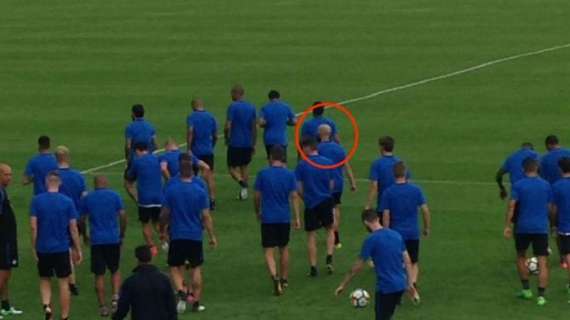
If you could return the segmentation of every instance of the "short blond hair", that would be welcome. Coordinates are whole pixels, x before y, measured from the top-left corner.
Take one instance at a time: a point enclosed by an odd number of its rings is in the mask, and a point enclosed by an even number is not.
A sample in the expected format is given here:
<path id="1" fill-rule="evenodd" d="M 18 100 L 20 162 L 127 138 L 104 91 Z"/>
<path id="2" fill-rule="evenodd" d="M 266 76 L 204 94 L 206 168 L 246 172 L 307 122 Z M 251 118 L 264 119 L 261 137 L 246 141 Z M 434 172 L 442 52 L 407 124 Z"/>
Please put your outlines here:
<path id="1" fill-rule="evenodd" d="M 64 161 L 69 160 L 70 154 L 69 148 L 63 145 L 61 145 L 56 147 L 55 152 L 56 159 L 59 161 Z"/>

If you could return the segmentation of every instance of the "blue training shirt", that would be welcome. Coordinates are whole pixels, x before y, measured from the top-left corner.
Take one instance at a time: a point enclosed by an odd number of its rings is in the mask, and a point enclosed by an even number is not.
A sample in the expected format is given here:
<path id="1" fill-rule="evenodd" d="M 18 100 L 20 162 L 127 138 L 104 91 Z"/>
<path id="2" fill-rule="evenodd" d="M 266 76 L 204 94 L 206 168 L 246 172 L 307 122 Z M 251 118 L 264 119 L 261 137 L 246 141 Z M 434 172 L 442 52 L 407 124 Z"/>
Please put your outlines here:
<path id="1" fill-rule="evenodd" d="M 134 146 L 139 143 L 145 144 L 148 148 L 149 152 L 153 152 L 156 148 L 153 142 L 153 137 L 157 134 L 152 124 L 143 118 L 137 118 L 130 123 L 125 130 L 125 138 L 130 139 L 131 141 L 131 154 L 134 154 L 135 151 Z"/>
<path id="2" fill-rule="evenodd" d="M 559 233 L 567 235 L 570 234 L 570 178 L 563 178 L 556 182 L 553 186 L 553 201 L 557 208 L 557 220 L 556 222 Z"/>
<path id="3" fill-rule="evenodd" d="M 311 209 L 317 206 L 326 200 L 332 198 L 331 181 L 335 181 L 333 179 L 332 170 L 316 168 L 305 160 L 303 160 L 298 163 L 295 173 L 297 182 L 303 183 L 303 195 L 305 207 Z M 333 163 L 328 159 L 319 155 L 313 155 L 308 158 L 315 163 L 323 165 L 332 165 Z"/>
<path id="4" fill-rule="evenodd" d="M 212 114 L 204 110 L 197 110 L 187 117 L 187 126 L 193 130 L 193 137 L 192 144 L 190 147 L 193 154 L 197 156 L 208 156 L 213 154 L 215 145 L 214 143 L 218 128 L 217 122 Z"/>
<path id="5" fill-rule="evenodd" d="M 277 100 L 278 101 L 271 101 L 260 109 L 260 118 L 265 119 L 264 142 L 265 145 L 278 145 L 287 146 L 288 144 L 287 129 L 288 124 L 293 122 L 295 120 L 295 116 L 292 111 L 289 105 L 281 101 Z"/>
<path id="6" fill-rule="evenodd" d="M 59 173 L 61 180 L 61 184 L 59 190 L 59 192 L 69 197 L 73 202 L 78 213 L 79 213 L 82 195 L 87 191 L 85 180 L 83 176 L 79 171 L 69 168 L 60 168 L 56 171 Z M 79 216 L 75 217 L 79 219 Z"/>
<path id="7" fill-rule="evenodd" d="M 397 156 L 391 155 L 385 155 L 374 161 L 371 166 L 369 178 L 370 182 L 377 182 L 378 184 L 377 211 L 381 213 L 382 209 L 381 201 L 382 195 L 385 190 L 395 183 L 395 178 L 393 170 L 395 164 L 401 160 Z M 408 179 L 409 179 L 411 175 L 409 169 L 406 174 Z"/>
<path id="8" fill-rule="evenodd" d="M 168 171 L 171 177 L 178 175 L 180 170 L 180 163 L 179 159 L 181 154 L 180 150 L 177 149 L 175 150 L 166 151 L 166 152 L 159 156 L 159 160 L 161 164 L 166 163 Z"/>
<path id="9" fill-rule="evenodd" d="M 99 245 L 118 244 L 121 242 L 120 235 L 120 227 L 118 219 L 122 210 L 124 210 L 124 204 L 122 199 L 117 192 L 107 188 L 97 188 L 82 199 L 81 211 L 82 215 L 88 216 L 91 242 L 92 245 Z"/>
<path id="10" fill-rule="evenodd" d="M 283 167 L 271 166 L 260 171 L 257 176 L 255 183 L 255 190 L 261 193 L 261 219 L 263 224 L 291 223 L 290 194 L 296 190 L 296 180 L 293 172 Z"/>
<path id="11" fill-rule="evenodd" d="M 526 159 L 530 158 L 538 160 L 539 154 L 535 151 L 531 149 L 527 148 L 522 148 L 510 155 L 504 162 L 501 169 L 509 174 L 511 185 L 512 185 L 521 179 L 525 177 L 523 163 Z"/>
<path id="12" fill-rule="evenodd" d="M 360 258 L 365 261 L 373 259 L 377 280 L 376 291 L 382 294 L 388 294 L 406 290 L 407 286 L 407 276 L 404 265 L 404 257 L 403 255 L 406 250 L 405 243 L 400 235 L 395 231 L 388 229 L 380 229 L 370 234 L 364 242 L 360 255 Z"/>
<path id="13" fill-rule="evenodd" d="M 539 177 L 525 177 L 517 182 L 513 187 L 511 197 L 517 203 L 518 213 L 517 221 L 515 230 L 517 234 L 548 234 L 549 216 L 549 205 L 553 199 L 552 189 L 549 183 Z"/>
<path id="14" fill-rule="evenodd" d="M 347 155 L 345 149 L 339 144 L 330 140 L 329 142 L 323 142 L 318 145 L 318 153 L 322 156 L 331 160 L 333 164 L 337 164 L 341 162 L 346 159 Z M 344 166 L 340 166 L 332 170 L 334 181 L 334 186 L 333 193 L 342 193 L 344 188 Z"/>
<path id="15" fill-rule="evenodd" d="M 162 176 L 160 164 L 158 158 L 152 154 L 146 154 L 142 156 L 135 158 L 132 165 L 127 173 L 127 177 L 132 181 L 137 180 L 138 205 L 142 207 L 156 207 L 161 205 L 162 193 Z"/>
<path id="16" fill-rule="evenodd" d="M 566 157 L 570 157 L 570 150 L 563 148 L 559 148 L 548 152 L 541 158 L 540 165 L 540 176 L 551 184 L 553 184 L 563 177 L 558 163 L 560 159 Z"/>
<path id="17" fill-rule="evenodd" d="M 396 183 L 391 186 L 383 193 L 381 202 L 384 210 L 390 210 L 390 228 L 396 231 L 402 236 L 404 240 L 418 240 L 420 237 L 418 214 L 419 207 L 426 204 L 426 199 L 421 189 L 416 185 L 409 183 L 402 184 Z"/>
<path id="18" fill-rule="evenodd" d="M 62 194 L 53 192 L 45 192 L 36 196 L 32 200 L 30 210 L 31 217 L 37 217 L 37 231 L 36 252 L 46 254 L 68 252 L 70 248 L 71 239 L 69 227 L 71 222 L 76 220 L 77 213 L 72 200 L 68 197 Z"/>
<path id="19" fill-rule="evenodd" d="M 254 105 L 244 101 L 235 101 L 228 107 L 227 114 L 227 120 L 231 122 L 231 126 L 229 146 L 239 148 L 249 148 L 253 147 L 253 127 L 256 122 L 256 110 Z"/>
<path id="20" fill-rule="evenodd" d="M 45 178 L 49 172 L 57 169 L 57 162 L 54 155 L 51 153 L 39 153 L 31 159 L 28 162 L 25 169 L 25 175 L 33 180 L 34 188 L 34 195 L 37 195 L 46 191 Z"/>
<path id="21" fill-rule="evenodd" d="M 207 193 L 196 184 L 191 182 L 180 181 L 172 185 L 167 189 L 164 197 L 163 206 L 170 210 L 170 219 L 169 228 L 171 240 L 187 240 L 202 241 L 203 237 L 203 232 L 202 215 L 204 210 L 209 208 L 209 203 Z"/>
<path id="22" fill-rule="evenodd" d="M 333 138 L 338 132 L 336 123 L 332 120 L 323 116 L 318 116 L 306 121 L 303 125 L 301 131 L 301 136 L 306 137 L 310 136 L 319 139 L 319 134 L 318 129 L 320 125 L 325 124 L 329 125 L 331 127 L 331 131 Z"/>

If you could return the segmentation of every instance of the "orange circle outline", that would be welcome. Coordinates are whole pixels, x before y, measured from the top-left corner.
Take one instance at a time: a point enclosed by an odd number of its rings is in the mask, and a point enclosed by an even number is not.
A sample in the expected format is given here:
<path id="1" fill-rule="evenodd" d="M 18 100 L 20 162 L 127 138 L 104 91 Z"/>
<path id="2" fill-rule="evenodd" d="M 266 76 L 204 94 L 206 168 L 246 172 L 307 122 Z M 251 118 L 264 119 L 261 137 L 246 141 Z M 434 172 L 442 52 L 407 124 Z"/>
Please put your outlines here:
<path id="1" fill-rule="evenodd" d="M 327 101 L 311 106 L 302 113 L 295 126 L 295 146 L 301 157 L 311 165 L 319 169 L 335 169 L 344 165 L 353 158 L 359 146 L 360 140 L 360 129 L 355 118 L 348 108 L 339 103 Z M 329 107 L 337 109 L 346 115 L 352 124 L 354 136 L 354 144 L 345 159 L 338 163 L 331 165 L 322 165 L 310 160 L 301 147 L 300 138 L 300 131 L 303 124 L 310 113 L 315 109 L 321 107 L 329 108 Z"/>

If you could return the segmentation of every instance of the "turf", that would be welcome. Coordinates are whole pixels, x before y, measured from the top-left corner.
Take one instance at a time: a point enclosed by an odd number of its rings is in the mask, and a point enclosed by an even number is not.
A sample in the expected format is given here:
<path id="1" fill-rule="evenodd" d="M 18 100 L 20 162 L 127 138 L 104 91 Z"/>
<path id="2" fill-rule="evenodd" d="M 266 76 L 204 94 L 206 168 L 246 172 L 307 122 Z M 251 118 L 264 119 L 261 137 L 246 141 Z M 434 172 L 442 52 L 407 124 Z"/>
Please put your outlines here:
<path id="1" fill-rule="evenodd" d="M 220 121 L 229 102 L 229 86 L 239 82 L 246 87 L 248 99 L 261 106 L 269 89 L 276 88 L 300 112 L 316 99 L 340 101 L 499 58 L 568 43 L 568 1 L 556 0 L 545 3 L 532 0 L 414 0 L 244 1 L 72 1 L 68 0 L 28 2 L 5 0 L 0 3 L 0 88 L 0 159 L 13 165 L 17 182 L 9 189 L 19 219 L 21 267 L 15 272 L 11 287 L 12 302 L 27 313 L 21 319 L 39 319 L 41 310 L 35 267 L 30 250 L 27 213 L 32 190 L 18 185 L 26 161 L 35 151 L 35 140 L 39 134 L 49 134 L 55 143 L 70 146 L 76 168 L 86 169 L 122 158 L 123 128 L 128 123 L 130 104 L 143 103 L 148 108 L 148 119 L 157 125 L 160 141 L 172 136 L 182 140 L 191 97 L 201 96 Z M 570 134 L 563 112 L 570 97 L 567 85 L 570 69 L 570 48 L 496 65 L 485 69 L 349 105 L 360 125 L 362 142 L 352 164 L 361 180 L 358 193 L 344 195 L 343 249 L 336 255 L 338 274 L 308 281 L 304 234 L 293 233 L 291 288 L 283 298 L 274 298 L 265 271 L 251 202 L 235 202 L 236 186 L 226 177 L 224 147 L 217 147 L 219 209 L 215 216 L 220 249 L 206 252 L 204 301 L 208 312 L 180 317 L 207 319 L 370 319 L 373 309 L 354 311 L 345 297 L 333 298 L 333 290 L 356 256 L 365 234 L 357 218 L 366 197 L 368 166 L 377 155 L 376 141 L 379 135 L 390 134 L 397 138 L 397 153 L 410 163 L 414 176 L 425 189 L 434 215 L 433 237 L 423 242 L 421 285 L 424 303 L 418 308 L 404 302 L 397 319 L 560 319 L 569 309 L 563 289 L 567 276 L 554 265 L 548 305 L 543 308 L 513 298 L 519 286 L 515 272 L 513 243 L 501 238 L 504 207 L 491 180 L 501 161 L 525 139 L 535 143 L 542 152 L 542 140 L 549 133 L 558 133 L 565 142 Z M 87 262 L 78 269 L 81 296 L 73 300 L 73 319 L 99 319 Z M 130 221 L 121 270 L 127 276 L 133 266 L 132 248 L 142 241 L 133 203 L 127 202 Z M 362 287 L 373 292 L 374 278 L 370 269 L 354 281 L 351 289 Z M 105 170 L 116 189 L 121 189 L 121 165 Z M 350 125 L 339 114 L 330 112 L 339 122 L 342 135 L 350 148 Z M 265 165 L 260 149 L 255 159 L 254 171 Z M 164 254 L 155 262 L 164 268 Z"/>

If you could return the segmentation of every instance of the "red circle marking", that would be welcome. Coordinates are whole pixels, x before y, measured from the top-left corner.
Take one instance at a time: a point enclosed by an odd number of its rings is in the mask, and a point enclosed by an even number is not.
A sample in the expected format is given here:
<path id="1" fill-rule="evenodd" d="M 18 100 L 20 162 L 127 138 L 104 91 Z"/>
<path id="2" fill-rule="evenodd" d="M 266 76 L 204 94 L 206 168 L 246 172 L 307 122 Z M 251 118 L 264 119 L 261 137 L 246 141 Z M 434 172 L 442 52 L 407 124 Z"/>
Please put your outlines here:
<path id="1" fill-rule="evenodd" d="M 311 106 L 302 113 L 295 127 L 295 144 L 296 148 L 303 160 L 307 161 L 311 166 L 321 169 L 335 169 L 344 165 L 353 158 L 359 146 L 360 138 L 360 130 L 355 118 L 348 108 L 339 103 L 333 102 L 321 102 L 321 103 Z M 302 149 L 300 141 L 301 141 L 300 132 L 301 128 L 307 117 L 313 110 L 320 107 L 333 108 L 340 110 L 349 119 L 352 125 L 354 134 L 354 143 L 352 148 L 345 159 L 333 165 L 321 165 L 309 159 Z"/>

